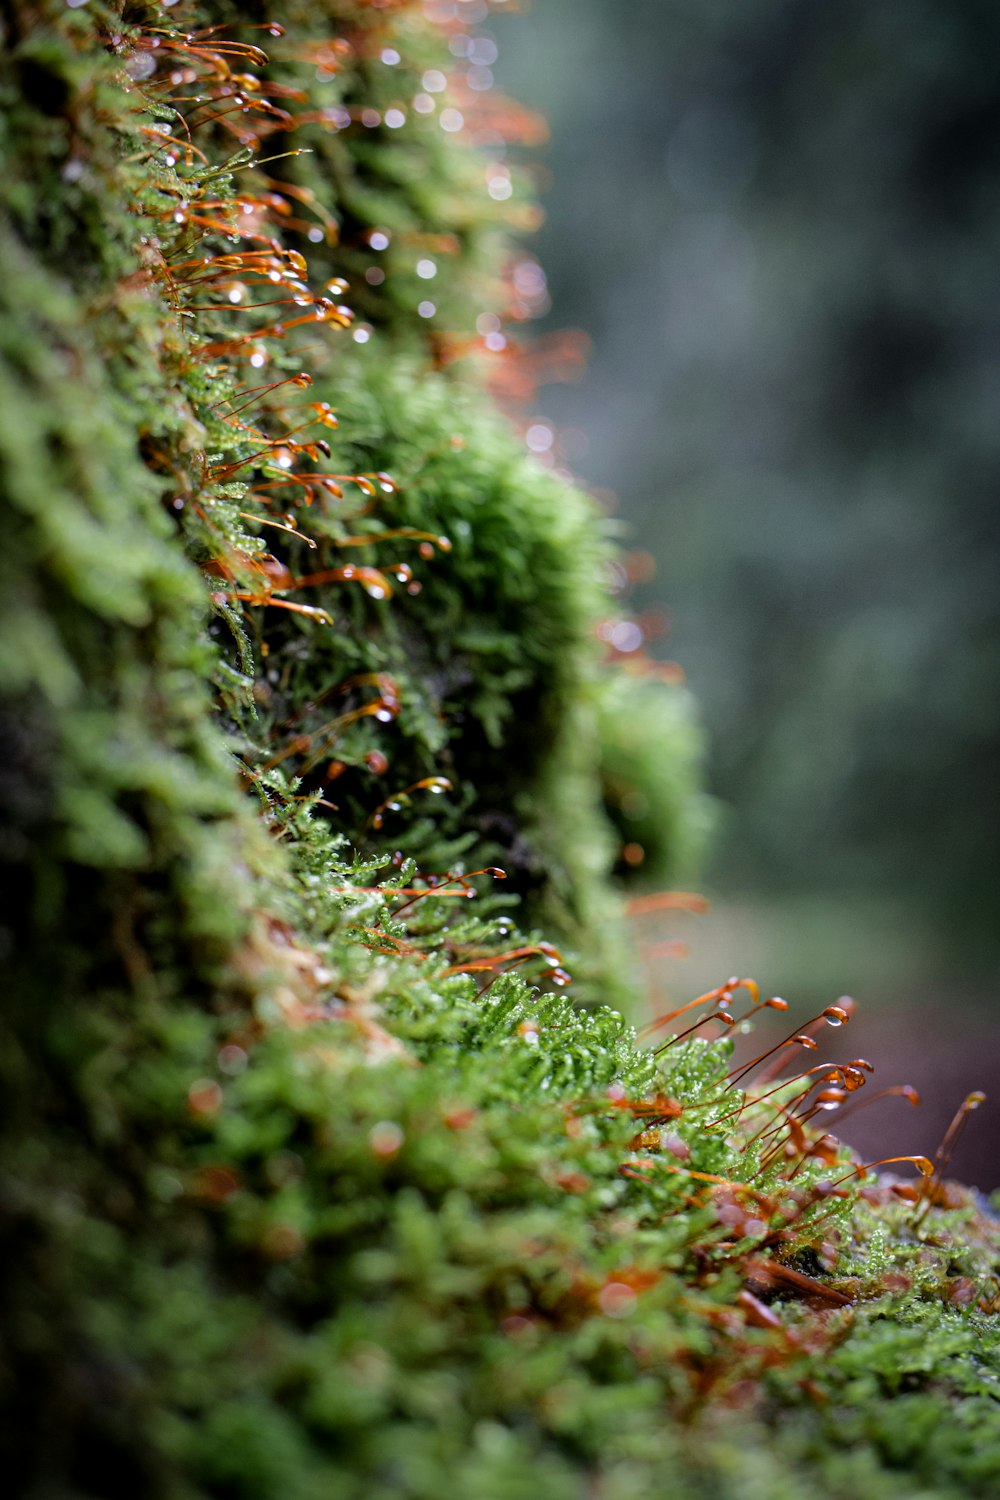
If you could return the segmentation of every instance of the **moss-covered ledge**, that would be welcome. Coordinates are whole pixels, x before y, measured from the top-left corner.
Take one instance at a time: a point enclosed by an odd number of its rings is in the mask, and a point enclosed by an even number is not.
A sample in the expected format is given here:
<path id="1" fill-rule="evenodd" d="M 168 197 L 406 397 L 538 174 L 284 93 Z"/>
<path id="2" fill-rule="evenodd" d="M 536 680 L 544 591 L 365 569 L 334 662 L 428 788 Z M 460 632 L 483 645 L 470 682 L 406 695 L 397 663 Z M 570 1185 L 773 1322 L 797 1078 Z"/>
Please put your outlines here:
<path id="1" fill-rule="evenodd" d="M 43 1496 L 523 1496 L 938 1497 L 986 1494 L 1000 1466 L 997 1229 L 975 1198 L 920 1160 L 880 1179 L 823 1130 L 874 1087 L 859 1060 L 832 1062 L 779 1087 L 769 1057 L 743 1075 L 711 1016 L 757 1017 L 761 1051 L 779 1047 L 791 1023 L 736 980 L 661 1023 L 650 1047 L 608 1002 L 630 998 L 628 943 L 611 874 L 624 841 L 642 844 L 655 880 L 684 878 L 710 816 L 696 781 L 701 739 L 684 688 L 633 658 L 626 674 L 601 645 L 622 611 L 611 539 L 592 501 L 532 459 L 487 394 L 524 378 L 515 351 L 526 285 L 510 235 L 531 223 L 531 197 L 501 143 L 534 128 L 515 108 L 468 90 L 448 40 L 482 5 L 406 3 L 103 5 L 9 0 L 0 55 L 0 431 L 5 865 L 0 1370 L 5 1468 L 16 1494 Z M 799 1028 L 813 1042 L 835 1011 Z"/>

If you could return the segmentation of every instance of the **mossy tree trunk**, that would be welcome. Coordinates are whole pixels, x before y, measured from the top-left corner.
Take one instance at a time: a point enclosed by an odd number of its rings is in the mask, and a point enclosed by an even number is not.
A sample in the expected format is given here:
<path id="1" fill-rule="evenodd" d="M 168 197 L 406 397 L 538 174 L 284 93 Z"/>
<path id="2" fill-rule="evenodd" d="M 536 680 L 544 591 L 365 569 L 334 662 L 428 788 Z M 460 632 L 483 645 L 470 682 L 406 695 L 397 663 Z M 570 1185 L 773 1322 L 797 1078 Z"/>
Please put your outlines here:
<path id="1" fill-rule="evenodd" d="M 729 1045 L 696 1039 L 654 1056 L 605 1000 L 628 992 L 605 794 L 626 833 L 633 813 L 659 870 L 679 869 L 707 821 L 694 770 L 700 749 L 684 690 L 635 657 L 629 674 L 610 671 L 598 643 L 624 604 L 608 592 L 610 545 L 594 506 L 563 477 L 531 460 L 486 388 L 525 377 L 510 346 L 532 279 L 508 238 L 533 212 L 502 142 L 533 124 L 473 84 L 461 57 L 484 6 L 333 1 L 320 6 L 46 4 L 4 7 L 0 349 L 5 913 L 2 1345 L 7 1472 L 23 1495 L 399 1496 L 630 1495 L 656 1488 L 727 1495 L 913 1493 L 908 1463 L 931 1495 L 973 1481 L 998 1454 L 995 1235 L 962 1194 L 914 1203 L 865 1177 L 843 1148 L 727 1079 Z M 588 1006 L 565 997 L 571 970 Z"/>

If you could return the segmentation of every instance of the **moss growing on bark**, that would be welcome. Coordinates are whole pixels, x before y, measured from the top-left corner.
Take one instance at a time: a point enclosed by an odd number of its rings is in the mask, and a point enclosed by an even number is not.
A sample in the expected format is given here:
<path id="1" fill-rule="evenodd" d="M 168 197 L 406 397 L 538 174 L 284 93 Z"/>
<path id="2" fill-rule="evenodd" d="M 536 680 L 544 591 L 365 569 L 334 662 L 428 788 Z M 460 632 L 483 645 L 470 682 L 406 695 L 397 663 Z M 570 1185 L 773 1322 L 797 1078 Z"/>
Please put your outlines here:
<path id="1" fill-rule="evenodd" d="M 650 675 L 628 688 L 601 658 L 597 625 L 620 607 L 606 590 L 609 541 L 589 500 L 532 461 L 484 399 L 483 383 L 514 363 L 474 329 L 477 315 L 519 317 L 501 197 L 486 191 L 497 132 L 520 117 L 435 85 L 426 115 L 409 105 L 429 73 L 450 71 L 451 5 L 77 7 L 52 2 L 5 9 L 0 444 L 6 516 L 2 569 L 7 993 L 2 1068 L 5 1469 L 23 1495 L 275 1496 L 598 1495 L 846 1496 L 981 1493 L 1000 1458 L 995 1228 L 968 1193 L 932 1182 L 923 1199 L 866 1171 L 803 1116 L 820 1103 L 849 1105 L 866 1070 L 844 1062 L 782 1087 L 740 1076 L 702 1008 L 663 1022 L 658 1039 L 700 1021 L 696 1036 L 653 1053 L 605 1002 L 628 991 L 611 864 L 637 822 L 659 868 L 681 869 L 704 820 L 692 772 L 699 751 L 681 690 Z M 740 1018 L 756 998 L 733 982 L 704 1003 Z M 645 750 L 636 726 L 648 717 L 667 755 Z M 567 967 L 591 1008 L 566 998 Z M 437 276 L 433 317 L 418 307 Z"/>

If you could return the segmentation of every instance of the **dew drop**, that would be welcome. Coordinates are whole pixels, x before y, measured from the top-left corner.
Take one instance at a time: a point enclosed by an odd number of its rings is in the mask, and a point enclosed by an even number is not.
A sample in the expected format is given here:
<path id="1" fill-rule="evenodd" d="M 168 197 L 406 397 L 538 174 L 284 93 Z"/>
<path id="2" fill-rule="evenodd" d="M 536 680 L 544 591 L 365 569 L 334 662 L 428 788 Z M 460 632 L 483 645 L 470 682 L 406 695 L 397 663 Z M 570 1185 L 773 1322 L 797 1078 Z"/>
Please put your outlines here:
<path id="1" fill-rule="evenodd" d="M 469 58 L 475 65 L 489 67 L 497 61 L 499 52 L 496 42 L 490 37 L 480 36 L 472 39 L 468 54 Z"/>
<path id="2" fill-rule="evenodd" d="M 188 1091 L 188 1104 L 194 1114 L 204 1116 L 215 1115 L 221 1106 L 223 1097 L 221 1088 L 215 1080 L 202 1078 L 192 1083 Z"/>
<path id="3" fill-rule="evenodd" d="M 220 1049 L 217 1060 L 220 1068 L 223 1072 L 234 1076 L 245 1070 L 248 1060 L 246 1050 L 237 1044 L 227 1044 Z"/>
<path id="4" fill-rule="evenodd" d="M 148 52 L 135 53 L 125 64 L 125 72 L 134 81 L 142 81 L 151 77 L 156 70 L 156 59 Z"/>
<path id="5" fill-rule="evenodd" d="M 525 440 L 528 447 L 531 451 L 539 453 L 547 451 L 553 447 L 554 435 L 552 428 L 546 423 L 534 423 L 528 427 Z"/>
<path id="6" fill-rule="evenodd" d="M 632 1288 L 624 1283 L 609 1281 L 598 1294 L 598 1302 L 602 1313 L 609 1317 L 617 1319 L 628 1318 L 636 1306 L 636 1295 Z"/>
<path id="7" fill-rule="evenodd" d="M 404 1142 L 405 1137 L 402 1128 L 394 1121 L 380 1121 L 371 1128 L 368 1136 L 370 1148 L 375 1155 L 381 1157 L 391 1157 L 397 1154 Z"/>

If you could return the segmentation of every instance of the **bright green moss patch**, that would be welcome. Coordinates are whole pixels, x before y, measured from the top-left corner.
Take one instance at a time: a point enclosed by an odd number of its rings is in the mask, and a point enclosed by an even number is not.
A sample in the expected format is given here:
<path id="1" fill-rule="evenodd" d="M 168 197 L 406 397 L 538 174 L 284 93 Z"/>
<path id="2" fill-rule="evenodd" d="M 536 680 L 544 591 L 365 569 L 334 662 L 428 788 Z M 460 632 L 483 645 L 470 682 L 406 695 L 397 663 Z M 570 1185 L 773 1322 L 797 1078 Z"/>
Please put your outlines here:
<path id="1" fill-rule="evenodd" d="M 740 1072 L 710 1010 L 747 1018 L 756 989 L 732 985 L 661 1025 L 651 1051 L 608 1000 L 630 997 L 627 944 L 609 871 L 631 842 L 661 879 L 683 875 L 705 830 L 697 731 L 681 688 L 606 663 L 600 624 L 623 609 L 607 587 L 610 542 L 592 502 L 532 460 L 463 362 L 484 307 L 518 321 L 501 196 L 486 192 L 490 160 L 450 137 L 485 128 L 457 87 L 433 107 L 467 110 L 461 131 L 389 116 L 431 69 L 451 70 L 449 7 L 348 4 L 285 8 L 272 48 L 270 9 L 14 6 L 5 24 L 0 435 L 5 512 L 2 582 L 5 914 L 0 1365 L 6 1471 L 24 1496 L 421 1497 L 732 1496 L 978 1495 L 1000 1463 L 996 1228 L 966 1192 L 931 1181 L 927 1199 L 870 1175 L 820 1129 L 866 1080 L 846 1061 L 782 1086 Z M 416 260 L 436 256 L 442 322 L 419 314 Z M 786 1020 L 756 1005 L 761 1051 L 780 1045 Z"/>

